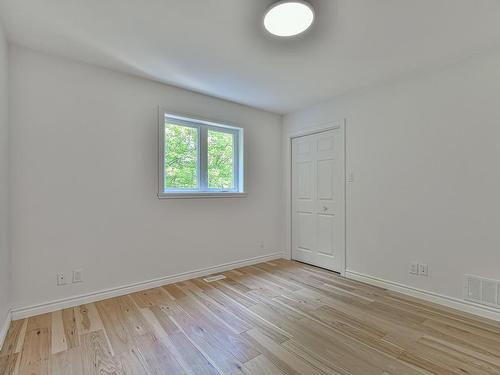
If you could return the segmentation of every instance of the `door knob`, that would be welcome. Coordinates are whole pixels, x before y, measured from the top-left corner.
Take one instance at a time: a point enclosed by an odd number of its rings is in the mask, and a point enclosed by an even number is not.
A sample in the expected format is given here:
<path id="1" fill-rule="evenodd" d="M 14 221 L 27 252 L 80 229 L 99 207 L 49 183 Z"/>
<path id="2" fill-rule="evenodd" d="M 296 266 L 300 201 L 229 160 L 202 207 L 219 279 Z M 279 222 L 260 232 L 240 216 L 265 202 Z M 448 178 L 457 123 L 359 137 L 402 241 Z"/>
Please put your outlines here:
<path id="1" fill-rule="evenodd" d="M 329 209 L 325 206 L 323 206 L 323 211 L 327 211 Z"/>

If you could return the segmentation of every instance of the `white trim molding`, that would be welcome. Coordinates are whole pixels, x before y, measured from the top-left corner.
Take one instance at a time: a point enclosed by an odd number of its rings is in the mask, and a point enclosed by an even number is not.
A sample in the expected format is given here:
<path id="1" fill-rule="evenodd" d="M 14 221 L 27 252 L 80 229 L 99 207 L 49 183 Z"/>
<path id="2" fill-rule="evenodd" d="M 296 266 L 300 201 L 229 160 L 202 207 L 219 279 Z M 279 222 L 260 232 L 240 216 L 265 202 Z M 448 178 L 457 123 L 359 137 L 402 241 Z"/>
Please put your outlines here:
<path id="1" fill-rule="evenodd" d="M 290 139 L 292 139 L 317 134 L 332 130 L 338 129 L 342 126 L 342 122 L 338 121 L 334 122 L 332 122 L 318 127 L 307 129 L 291 133 L 286 136 Z"/>
<path id="2" fill-rule="evenodd" d="M 2 348 L 9 329 L 10 328 L 11 320 L 12 320 L 11 311 L 8 311 L 5 318 L 0 324 L 0 351 Z"/>
<path id="3" fill-rule="evenodd" d="M 106 299 L 157 287 L 208 275 L 219 272 L 224 272 L 232 269 L 251 265 L 276 259 L 283 258 L 283 252 L 277 252 L 266 255 L 259 256 L 237 261 L 230 262 L 219 265 L 191 271 L 131 284 L 66 298 L 61 299 L 25 307 L 20 307 L 14 308 L 11 312 L 13 321 L 26 318 L 67 308 L 73 307 Z"/>
<path id="4" fill-rule="evenodd" d="M 190 199 L 213 198 L 245 198 L 249 195 L 244 192 L 207 192 L 187 193 L 183 192 L 175 193 L 159 193 L 158 196 L 159 199 Z"/>
<path id="5" fill-rule="evenodd" d="M 367 275 L 350 270 L 346 270 L 346 277 L 350 279 L 362 282 L 389 290 L 404 294 L 451 308 L 464 312 L 476 315 L 485 318 L 500 321 L 500 310 L 495 308 L 481 305 L 468 301 L 443 295 L 433 292 L 420 289 L 399 283 Z"/>

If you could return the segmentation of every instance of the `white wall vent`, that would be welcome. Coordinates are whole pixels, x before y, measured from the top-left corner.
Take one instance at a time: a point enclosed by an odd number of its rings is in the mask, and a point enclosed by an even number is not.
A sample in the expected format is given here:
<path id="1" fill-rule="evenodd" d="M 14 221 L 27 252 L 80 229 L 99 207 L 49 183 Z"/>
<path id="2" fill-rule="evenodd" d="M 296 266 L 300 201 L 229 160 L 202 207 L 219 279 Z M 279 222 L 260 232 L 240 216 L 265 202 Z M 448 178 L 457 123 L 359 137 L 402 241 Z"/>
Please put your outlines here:
<path id="1" fill-rule="evenodd" d="M 500 308 L 500 281 L 483 278 L 477 276 L 469 275 L 465 275 L 464 292 L 464 299 L 481 304 L 498 308 Z"/>

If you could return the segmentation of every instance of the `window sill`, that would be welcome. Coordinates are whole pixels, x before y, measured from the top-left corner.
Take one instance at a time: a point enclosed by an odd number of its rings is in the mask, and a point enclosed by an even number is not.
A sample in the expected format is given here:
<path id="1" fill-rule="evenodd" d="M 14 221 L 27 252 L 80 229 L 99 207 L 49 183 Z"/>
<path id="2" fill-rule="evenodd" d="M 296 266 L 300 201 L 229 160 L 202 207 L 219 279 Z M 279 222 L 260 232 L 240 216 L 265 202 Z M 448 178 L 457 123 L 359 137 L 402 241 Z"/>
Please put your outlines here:
<path id="1" fill-rule="evenodd" d="M 246 198 L 248 194 L 243 192 L 179 192 L 163 193 L 158 194 L 158 199 L 194 199 L 215 198 Z"/>

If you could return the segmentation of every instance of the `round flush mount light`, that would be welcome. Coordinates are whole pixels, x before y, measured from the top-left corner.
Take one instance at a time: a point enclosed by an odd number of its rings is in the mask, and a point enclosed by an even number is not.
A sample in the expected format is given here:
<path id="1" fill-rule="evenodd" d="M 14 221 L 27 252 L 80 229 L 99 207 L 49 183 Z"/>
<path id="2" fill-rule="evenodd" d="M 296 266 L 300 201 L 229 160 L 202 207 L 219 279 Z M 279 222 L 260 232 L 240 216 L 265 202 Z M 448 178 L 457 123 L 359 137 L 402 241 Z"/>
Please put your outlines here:
<path id="1" fill-rule="evenodd" d="M 273 4 L 267 11 L 264 17 L 264 26 L 268 32 L 274 35 L 282 37 L 288 37 L 300 34 L 307 30 L 312 24 L 314 20 L 314 10 L 310 4 L 301 0 L 284 0 Z"/>

